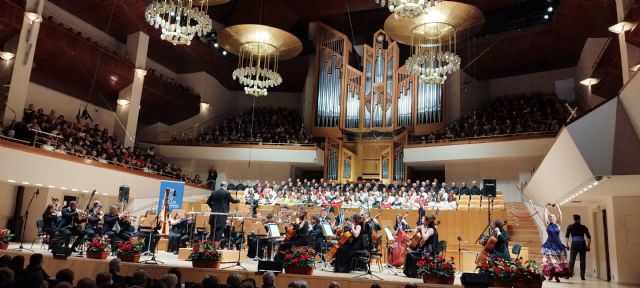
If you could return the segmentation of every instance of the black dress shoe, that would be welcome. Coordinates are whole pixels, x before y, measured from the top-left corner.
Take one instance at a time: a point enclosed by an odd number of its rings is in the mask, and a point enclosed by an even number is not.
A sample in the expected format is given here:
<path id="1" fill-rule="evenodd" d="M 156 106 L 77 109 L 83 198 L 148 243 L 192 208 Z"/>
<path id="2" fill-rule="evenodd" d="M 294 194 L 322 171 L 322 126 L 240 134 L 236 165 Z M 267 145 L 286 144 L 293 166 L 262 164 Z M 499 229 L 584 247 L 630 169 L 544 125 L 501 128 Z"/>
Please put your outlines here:
<path id="1" fill-rule="evenodd" d="M 585 277 L 581 277 L 581 280 L 586 280 Z"/>

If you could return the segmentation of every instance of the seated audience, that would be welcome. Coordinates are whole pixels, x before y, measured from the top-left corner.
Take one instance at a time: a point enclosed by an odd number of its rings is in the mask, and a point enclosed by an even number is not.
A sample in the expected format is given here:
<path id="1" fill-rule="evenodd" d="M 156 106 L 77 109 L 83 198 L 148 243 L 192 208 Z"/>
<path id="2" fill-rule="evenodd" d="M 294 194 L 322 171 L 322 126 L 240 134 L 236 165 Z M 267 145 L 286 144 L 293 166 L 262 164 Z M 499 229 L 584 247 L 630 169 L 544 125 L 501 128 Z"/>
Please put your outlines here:
<path id="1" fill-rule="evenodd" d="M 15 280 L 13 271 L 11 269 L 4 267 L 5 268 L 0 268 L 0 288 L 7 288 L 12 286 L 14 281 Z"/>
<path id="2" fill-rule="evenodd" d="M 219 288 L 220 286 L 219 281 L 217 277 L 213 275 L 208 275 L 204 277 L 204 278 L 201 282 L 202 287 L 205 288 Z"/>
<path id="3" fill-rule="evenodd" d="M 275 288 L 275 275 L 273 272 L 269 271 L 263 274 L 263 284 L 262 288 Z"/>

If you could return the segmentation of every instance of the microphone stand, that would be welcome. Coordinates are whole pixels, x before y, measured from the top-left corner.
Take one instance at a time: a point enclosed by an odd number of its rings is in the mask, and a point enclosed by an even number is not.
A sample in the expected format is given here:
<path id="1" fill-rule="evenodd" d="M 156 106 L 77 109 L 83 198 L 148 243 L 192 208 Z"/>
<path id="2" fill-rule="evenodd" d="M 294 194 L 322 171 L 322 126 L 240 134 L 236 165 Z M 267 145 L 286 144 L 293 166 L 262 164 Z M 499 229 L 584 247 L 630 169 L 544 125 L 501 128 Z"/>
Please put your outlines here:
<path id="1" fill-rule="evenodd" d="M 24 236 L 28 219 L 30 207 L 31 206 L 34 199 L 40 193 L 38 188 L 32 195 L 32 196 L 25 212 L 23 224 L 21 229 L 20 246 L 17 248 L 12 249 L 9 251 L 24 251 L 24 250 L 33 252 L 33 250 L 31 249 L 24 248 L 23 245 Z"/>
<path id="2" fill-rule="evenodd" d="M 221 269 L 227 269 L 235 267 L 239 267 L 240 269 L 245 271 L 247 270 L 246 267 L 242 266 L 240 262 L 242 247 L 243 249 L 244 231 L 244 224 L 246 217 L 247 216 L 251 213 L 253 212 L 249 211 L 249 213 L 244 217 L 243 218 L 241 222 L 241 236 L 242 234 L 240 241 L 240 250 L 238 250 L 238 255 L 236 263 L 230 266 Z M 256 256 L 258 252 L 259 251 L 256 251 Z"/>
<path id="3" fill-rule="evenodd" d="M 159 232 L 158 232 L 160 224 L 159 221 L 160 217 L 157 214 L 155 220 L 153 224 L 154 225 L 152 230 L 149 235 L 149 244 L 147 252 L 151 254 L 151 259 L 142 262 L 140 263 L 147 264 L 153 264 L 157 265 L 160 264 L 164 264 L 164 262 L 157 260 L 155 256 L 156 254 L 155 252 L 158 246 L 156 242 L 156 244 L 153 251 L 150 249 L 152 241 L 156 240 L 155 239 L 155 235 L 158 234 L 159 236 Z"/>

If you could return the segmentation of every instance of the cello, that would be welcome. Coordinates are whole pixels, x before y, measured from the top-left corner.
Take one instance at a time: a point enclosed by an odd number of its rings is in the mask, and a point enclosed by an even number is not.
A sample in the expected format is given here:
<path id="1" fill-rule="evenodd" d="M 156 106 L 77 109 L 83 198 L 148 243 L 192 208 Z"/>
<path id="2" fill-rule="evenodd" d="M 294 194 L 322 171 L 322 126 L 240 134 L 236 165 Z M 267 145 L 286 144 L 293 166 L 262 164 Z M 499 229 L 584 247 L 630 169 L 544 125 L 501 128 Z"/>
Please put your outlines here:
<path id="1" fill-rule="evenodd" d="M 347 244 L 352 242 L 354 237 L 351 231 L 346 231 L 343 226 L 343 231 L 341 234 L 339 239 L 336 244 L 327 252 L 326 257 L 326 261 L 329 262 L 334 259 L 337 252 L 338 252 L 339 248 Z M 362 222 L 358 223 L 362 225 Z"/>
<path id="2" fill-rule="evenodd" d="M 482 251 L 478 255 L 476 259 L 476 264 L 480 264 L 486 261 L 490 258 L 489 254 L 494 248 L 497 243 L 497 238 L 494 236 L 489 236 L 485 241 L 484 247 L 483 247 Z"/>
<path id="3" fill-rule="evenodd" d="M 297 231 L 295 226 L 293 225 L 295 224 L 291 224 L 287 229 L 286 234 L 284 241 L 286 241 L 286 242 L 294 240 L 297 234 Z M 300 221 L 304 221 L 304 219 L 307 215 L 307 213 L 308 212 L 304 211 L 302 212 L 301 213 L 299 217 L 298 215 L 298 220 Z"/>

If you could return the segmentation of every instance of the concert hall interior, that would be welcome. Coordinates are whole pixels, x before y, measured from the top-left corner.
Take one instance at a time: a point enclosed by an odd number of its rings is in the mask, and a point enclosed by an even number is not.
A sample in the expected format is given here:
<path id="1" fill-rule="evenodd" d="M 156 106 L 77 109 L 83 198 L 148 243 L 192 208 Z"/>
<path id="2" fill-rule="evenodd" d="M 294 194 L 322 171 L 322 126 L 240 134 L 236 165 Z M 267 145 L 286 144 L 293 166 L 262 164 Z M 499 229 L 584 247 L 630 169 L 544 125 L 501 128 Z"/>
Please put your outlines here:
<path id="1" fill-rule="evenodd" d="M 633 268 L 640 259 L 640 45 L 640 2 L 631 0 L 193 0 L 0 0 L 0 198 L 0 264 L 0 288 L 15 287 L 435 287 L 442 285 L 496 287 L 634 287 L 640 284 L 640 274 Z"/>

